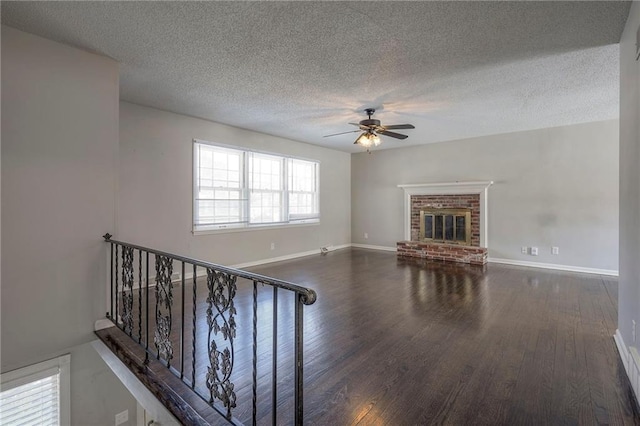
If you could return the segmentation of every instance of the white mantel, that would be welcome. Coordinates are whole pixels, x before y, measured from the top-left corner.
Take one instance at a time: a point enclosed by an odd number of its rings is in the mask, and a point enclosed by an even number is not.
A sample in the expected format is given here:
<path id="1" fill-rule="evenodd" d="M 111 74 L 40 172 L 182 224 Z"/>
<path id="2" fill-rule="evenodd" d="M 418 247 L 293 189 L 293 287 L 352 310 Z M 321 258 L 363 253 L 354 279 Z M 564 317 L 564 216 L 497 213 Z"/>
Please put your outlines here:
<path id="1" fill-rule="evenodd" d="M 471 181 L 469 182 L 456 182 L 434 183 L 410 184 L 401 184 L 397 187 L 404 189 L 404 228 L 405 240 L 411 240 L 411 195 L 450 195 L 473 194 L 479 194 L 480 202 L 480 247 L 488 248 L 487 212 L 488 208 L 488 189 L 493 183 L 493 181 Z"/>

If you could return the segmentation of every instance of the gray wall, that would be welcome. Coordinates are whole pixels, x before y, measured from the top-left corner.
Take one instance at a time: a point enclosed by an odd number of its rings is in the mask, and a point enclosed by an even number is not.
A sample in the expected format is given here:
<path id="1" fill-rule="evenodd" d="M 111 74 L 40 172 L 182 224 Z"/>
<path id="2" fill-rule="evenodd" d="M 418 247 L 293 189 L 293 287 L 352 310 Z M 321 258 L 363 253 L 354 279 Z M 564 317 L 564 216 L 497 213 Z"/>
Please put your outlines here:
<path id="1" fill-rule="evenodd" d="M 71 351 L 71 367 L 70 371 L 71 387 L 71 425 L 94 426 L 114 425 L 115 415 L 127 409 L 129 421 L 122 424 L 126 426 L 132 426 L 136 424 L 136 400 L 95 350 L 90 342 L 74 347 Z"/>
<path id="2" fill-rule="evenodd" d="M 229 265 L 271 258 L 319 249 L 323 246 L 350 243 L 350 155 L 345 153 L 228 126 L 203 120 L 122 102 L 120 106 L 120 164 L 117 238 L 217 263 Z M 192 235 L 192 142 L 194 138 L 208 141 L 319 160 L 321 164 L 320 175 L 320 224 L 238 232 Z M 275 243 L 275 250 L 270 249 L 271 242 Z"/>
<path id="3" fill-rule="evenodd" d="M 105 316 L 106 246 L 99 236 L 114 227 L 115 209 L 116 158 L 118 145 L 118 64 L 110 59 L 75 49 L 2 26 L 2 165 L 2 235 L 1 368 L 3 372 L 54 357 L 63 353 L 71 352 L 72 424 L 112 424 L 115 413 L 135 406 L 133 400 L 92 350 L 82 344 L 93 339 L 94 320 Z M 105 394 L 115 395 L 112 399 L 105 400 Z"/>
<path id="4" fill-rule="evenodd" d="M 640 347 L 640 330 L 635 343 L 632 334 L 632 319 L 640 326 L 640 161 L 640 61 L 635 60 L 636 31 L 640 25 L 640 2 L 635 1 L 632 5 L 627 23 L 621 39 L 620 48 L 621 57 L 620 114 L 620 258 L 618 327 L 627 346 Z"/>
<path id="5" fill-rule="evenodd" d="M 492 180 L 496 183 L 489 188 L 488 239 L 490 257 L 497 258 L 612 270 L 618 270 L 618 120 L 611 120 L 570 126 L 490 136 L 436 144 L 355 154 L 352 158 L 352 239 L 354 243 L 395 247 L 396 242 L 403 239 L 403 190 L 397 184 Z M 521 254 L 521 246 L 538 246 L 539 257 Z M 560 247 L 560 255 L 551 255 L 551 246 Z M 387 140 L 386 144 L 399 143 Z M 370 237 L 364 240 L 364 233 Z"/>

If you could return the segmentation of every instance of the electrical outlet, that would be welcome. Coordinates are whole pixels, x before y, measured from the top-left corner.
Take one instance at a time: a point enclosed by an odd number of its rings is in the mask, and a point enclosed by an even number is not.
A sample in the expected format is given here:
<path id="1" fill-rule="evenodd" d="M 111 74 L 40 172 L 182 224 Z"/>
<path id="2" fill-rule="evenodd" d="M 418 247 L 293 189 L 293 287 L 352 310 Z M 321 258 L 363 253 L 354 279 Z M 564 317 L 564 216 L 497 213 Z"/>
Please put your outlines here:
<path id="1" fill-rule="evenodd" d="M 118 426 L 128 421 L 128 410 L 126 410 L 115 415 L 115 426 Z"/>
<path id="2" fill-rule="evenodd" d="M 553 246 L 551 251 L 552 255 L 559 255 L 559 247 Z"/>
<path id="3" fill-rule="evenodd" d="M 522 246 L 521 249 L 521 253 L 523 254 L 527 254 L 528 252 L 528 250 L 526 246 Z"/>
<path id="4" fill-rule="evenodd" d="M 364 235 L 364 239 L 368 239 L 368 233 L 365 232 Z"/>
<path id="5" fill-rule="evenodd" d="M 536 247 L 531 247 L 530 252 L 531 255 L 533 256 L 537 256 L 538 254 L 538 248 Z"/>
<path id="6" fill-rule="evenodd" d="M 270 245 L 270 249 L 273 250 L 275 249 L 275 244 L 273 241 Z"/>

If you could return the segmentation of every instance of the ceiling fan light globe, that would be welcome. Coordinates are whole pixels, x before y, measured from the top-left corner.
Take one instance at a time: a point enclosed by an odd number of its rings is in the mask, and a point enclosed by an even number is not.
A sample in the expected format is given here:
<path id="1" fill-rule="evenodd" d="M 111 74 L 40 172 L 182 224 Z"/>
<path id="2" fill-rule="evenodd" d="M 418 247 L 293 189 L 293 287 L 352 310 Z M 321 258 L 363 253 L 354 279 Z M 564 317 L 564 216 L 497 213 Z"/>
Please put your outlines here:
<path id="1" fill-rule="evenodd" d="M 371 136 L 367 133 L 363 133 L 357 140 L 356 142 L 360 145 L 366 148 L 373 146 L 374 142 L 370 137 Z"/>
<path id="2" fill-rule="evenodd" d="M 370 138 L 370 139 L 376 147 L 380 145 L 381 141 L 378 135 L 374 134 L 372 134 Z"/>

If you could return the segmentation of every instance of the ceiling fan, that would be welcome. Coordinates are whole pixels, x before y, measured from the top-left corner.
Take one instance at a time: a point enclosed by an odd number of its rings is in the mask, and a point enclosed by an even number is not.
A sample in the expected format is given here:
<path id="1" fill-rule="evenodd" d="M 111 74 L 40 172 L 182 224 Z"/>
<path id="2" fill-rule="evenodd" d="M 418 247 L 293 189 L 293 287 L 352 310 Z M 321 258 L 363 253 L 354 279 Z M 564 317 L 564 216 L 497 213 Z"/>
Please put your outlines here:
<path id="1" fill-rule="evenodd" d="M 411 124 L 382 125 L 380 121 L 371 117 L 375 112 L 374 108 L 369 108 L 364 110 L 368 117 L 368 118 L 360 121 L 359 123 L 348 123 L 359 127 L 359 130 L 344 132 L 323 136 L 324 137 L 330 137 L 349 133 L 362 132 L 362 134 L 358 137 L 354 143 L 363 146 L 369 151 L 369 148 L 380 145 L 381 141 L 379 135 L 387 136 L 402 140 L 406 139 L 409 136 L 397 133 L 388 130 L 405 129 L 414 129 L 415 127 Z"/>

